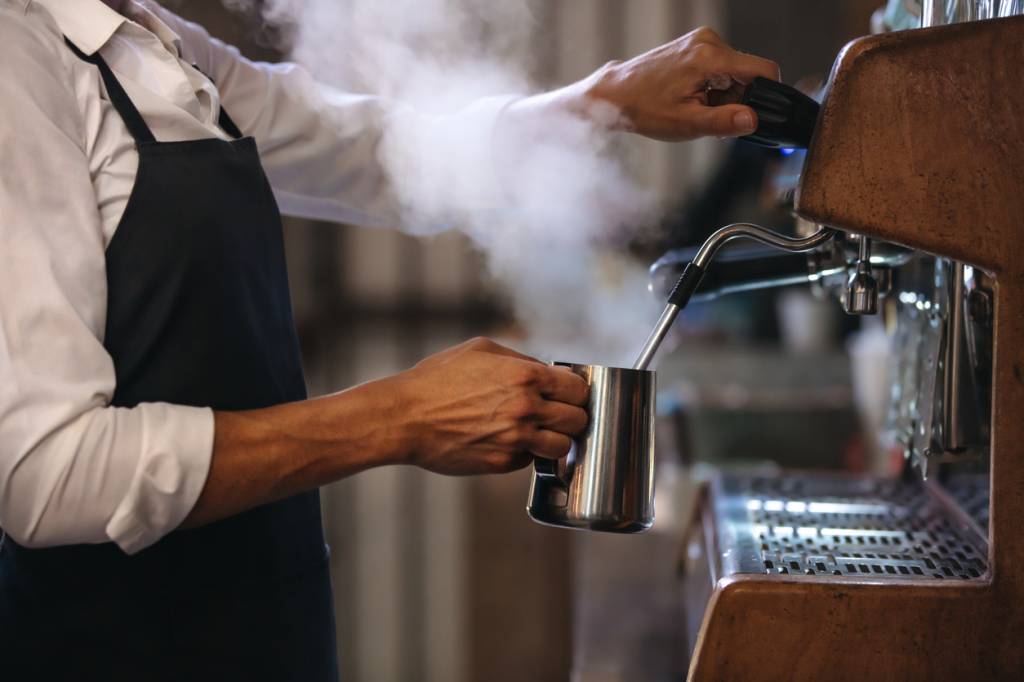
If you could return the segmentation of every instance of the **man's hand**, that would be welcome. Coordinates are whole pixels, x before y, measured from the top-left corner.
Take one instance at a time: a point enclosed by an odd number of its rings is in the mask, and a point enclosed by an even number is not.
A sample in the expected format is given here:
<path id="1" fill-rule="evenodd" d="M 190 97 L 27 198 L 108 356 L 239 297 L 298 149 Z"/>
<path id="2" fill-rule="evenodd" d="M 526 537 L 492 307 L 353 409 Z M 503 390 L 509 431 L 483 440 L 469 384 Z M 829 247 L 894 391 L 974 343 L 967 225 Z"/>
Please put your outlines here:
<path id="1" fill-rule="evenodd" d="M 215 440 L 211 467 L 204 489 L 183 525 L 192 528 L 331 482 L 369 468 L 391 464 L 412 464 L 444 474 L 473 474 L 505 472 L 525 466 L 533 455 L 551 458 L 563 457 L 570 448 L 571 436 L 583 431 L 588 421 L 584 408 L 590 392 L 586 381 L 566 369 L 551 367 L 485 339 L 476 339 L 428 358 L 408 371 L 328 396 L 255 410 L 215 412 Z"/>
<path id="2" fill-rule="evenodd" d="M 409 432 L 408 462 L 432 471 L 454 475 L 494 473 L 514 470 L 527 465 L 533 455 L 550 458 L 565 456 L 571 445 L 571 437 L 585 430 L 589 418 L 584 409 L 589 393 L 587 382 L 567 369 L 548 366 L 487 339 L 475 339 L 426 359 L 413 368 L 388 380 L 398 392 L 395 416 Z"/>
<path id="3" fill-rule="evenodd" d="M 608 123 L 611 127 L 666 141 L 684 141 L 706 136 L 742 136 L 753 132 L 758 124 L 753 109 L 736 103 L 744 85 L 758 76 L 778 80 L 780 76 L 778 65 L 769 60 L 739 52 L 730 47 L 711 29 L 702 27 L 666 44 L 624 62 L 610 62 L 586 79 L 556 91 L 525 100 L 518 106 L 523 109 L 539 105 L 566 108 L 591 118 L 600 119 L 605 117 L 602 109 L 611 109 L 618 115 Z"/>

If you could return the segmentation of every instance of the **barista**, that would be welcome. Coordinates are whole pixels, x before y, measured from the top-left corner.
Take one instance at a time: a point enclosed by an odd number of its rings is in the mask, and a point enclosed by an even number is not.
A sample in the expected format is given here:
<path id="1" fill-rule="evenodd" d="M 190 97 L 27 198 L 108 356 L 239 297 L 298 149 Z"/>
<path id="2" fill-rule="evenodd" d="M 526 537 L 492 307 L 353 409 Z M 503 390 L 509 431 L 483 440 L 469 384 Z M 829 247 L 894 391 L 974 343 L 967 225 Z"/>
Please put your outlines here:
<path id="1" fill-rule="evenodd" d="M 428 358 L 404 373 L 317 399 L 307 399 L 289 301 L 277 200 L 286 212 L 352 222 L 395 215 L 376 153 L 389 107 L 383 100 L 318 88 L 298 66 L 255 63 L 149 0 L 0 0 L 0 505 L 0 662 L 8 679 L 335 679 L 337 672 L 327 557 L 316 487 L 371 467 L 406 463 L 444 474 L 496 473 L 521 468 L 534 456 L 559 458 L 587 422 L 584 380 L 487 340 L 473 340 Z M 774 63 L 734 51 L 705 28 L 634 59 L 607 65 L 582 81 L 553 92 L 509 102 L 483 101 L 460 115 L 500 137 L 502 126 L 517 118 L 536 126 L 560 111 L 586 117 L 599 102 L 621 111 L 614 126 L 664 140 L 747 134 L 757 125 L 752 111 L 739 105 L 707 107 L 705 83 L 726 76 L 738 82 L 779 75 Z"/>

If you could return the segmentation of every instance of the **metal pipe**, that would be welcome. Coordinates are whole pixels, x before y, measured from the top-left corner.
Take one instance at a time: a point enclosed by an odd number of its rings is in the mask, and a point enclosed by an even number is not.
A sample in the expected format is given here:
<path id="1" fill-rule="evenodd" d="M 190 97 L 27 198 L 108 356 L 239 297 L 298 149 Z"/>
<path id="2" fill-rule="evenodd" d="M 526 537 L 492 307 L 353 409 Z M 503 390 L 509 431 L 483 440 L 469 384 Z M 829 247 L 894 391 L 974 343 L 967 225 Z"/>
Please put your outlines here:
<path id="1" fill-rule="evenodd" d="M 739 237 L 746 237 L 762 243 L 770 245 L 785 251 L 798 252 L 808 251 L 826 242 L 834 236 L 835 231 L 826 227 L 821 227 L 814 233 L 805 237 L 788 237 L 777 233 L 767 228 L 752 223 L 734 223 L 721 228 L 711 235 L 704 243 L 692 262 L 703 269 L 725 243 Z"/>
<path id="2" fill-rule="evenodd" d="M 948 317 L 945 329 L 945 355 L 944 362 L 942 420 L 942 438 L 944 450 L 954 452 L 964 450 L 964 444 L 960 431 L 961 422 L 960 381 L 963 370 L 961 358 L 964 329 L 965 304 L 964 299 L 964 263 L 950 261 L 953 277 L 950 284 Z"/>
<path id="3" fill-rule="evenodd" d="M 795 252 L 808 251 L 826 242 L 834 236 L 835 231 L 824 226 L 810 236 L 796 238 L 784 236 L 766 228 L 750 223 L 734 223 L 721 228 L 708 237 L 678 280 L 665 307 L 636 360 L 632 369 L 646 370 L 674 321 L 697 287 L 707 266 L 721 247 L 733 238 L 746 237 L 783 250 Z"/>
<path id="4" fill-rule="evenodd" d="M 663 310 L 650 335 L 646 341 L 637 359 L 633 365 L 633 369 L 646 370 L 681 309 L 679 306 L 669 302 Z"/>

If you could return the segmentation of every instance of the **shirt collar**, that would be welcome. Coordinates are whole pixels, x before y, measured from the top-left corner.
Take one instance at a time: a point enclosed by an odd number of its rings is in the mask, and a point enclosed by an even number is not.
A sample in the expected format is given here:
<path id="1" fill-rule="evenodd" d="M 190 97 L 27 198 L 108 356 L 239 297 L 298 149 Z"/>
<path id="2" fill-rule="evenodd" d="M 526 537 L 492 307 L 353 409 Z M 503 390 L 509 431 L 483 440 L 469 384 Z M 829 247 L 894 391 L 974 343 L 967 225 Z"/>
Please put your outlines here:
<path id="1" fill-rule="evenodd" d="M 53 17 L 64 36 L 86 55 L 91 55 L 98 51 L 127 19 L 99 0 L 35 0 L 47 10 Z"/>
<path id="2" fill-rule="evenodd" d="M 181 56 L 181 37 L 163 21 L 157 15 L 145 0 L 129 0 L 127 12 L 131 18 L 145 29 L 154 34 L 169 51 L 179 57 Z"/>
<path id="3" fill-rule="evenodd" d="M 92 55 L 104 46 L 122 25 L 129 22 L 128 18 L 117 12 L 100 0 L 33 0 L 45 8 L 53 17 L 64 36 L 86 55 Z M 172 52 L 180 56 L 181 41 L 179 36 L 145 6 L 133 0 L 129 0 L 127 12 L 133 20 L 152 33 Z"/>

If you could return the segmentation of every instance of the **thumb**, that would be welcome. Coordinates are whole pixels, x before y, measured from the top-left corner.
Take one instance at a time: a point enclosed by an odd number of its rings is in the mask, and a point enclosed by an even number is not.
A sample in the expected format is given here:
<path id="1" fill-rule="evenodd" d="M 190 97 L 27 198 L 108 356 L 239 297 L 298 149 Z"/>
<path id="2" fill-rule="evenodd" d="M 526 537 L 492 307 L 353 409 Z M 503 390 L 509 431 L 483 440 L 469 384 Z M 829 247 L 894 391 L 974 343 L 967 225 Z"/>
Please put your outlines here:
<path id="1" fill-rule="evenodd" d="M 694 107 L 684 114 L 690 121 L 695 136 L 708 136 L 731 137 L 747 135 L 753 133 L 757 126 L 757 116 L 753 109 L 747 106 L 738 104 L 727 104 L 713 107 L 702 106 Z"/>

